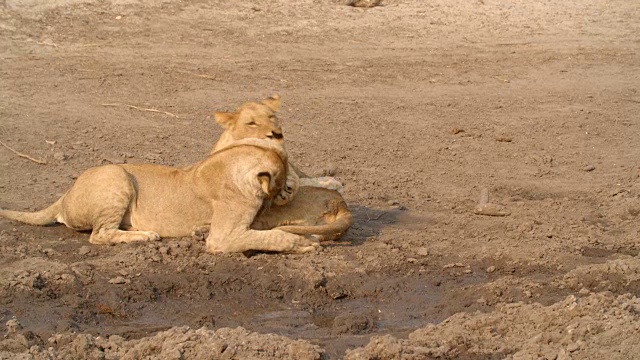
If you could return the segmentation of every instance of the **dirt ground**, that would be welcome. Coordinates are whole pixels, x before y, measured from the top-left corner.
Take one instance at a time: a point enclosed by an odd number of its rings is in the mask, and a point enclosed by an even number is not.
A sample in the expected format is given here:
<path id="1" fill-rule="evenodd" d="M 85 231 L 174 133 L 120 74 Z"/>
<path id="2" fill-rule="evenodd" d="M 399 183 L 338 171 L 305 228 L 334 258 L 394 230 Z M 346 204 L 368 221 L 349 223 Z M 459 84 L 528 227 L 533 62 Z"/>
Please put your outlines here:
<path id="1" fill-rule="evenodd" d="M 183 1 L 151 0 L 3 0 L 0 7 L 0 140 L 12 149 L 47 162 L 39 165 L 0 146 L 0 207 L 20 210 L 44 208 L 61 196 L 83 170 L 99 164 L 129 162 L 185 166 L 205 157 L 220 132 L 211 115 L 214 110 L 231 110 L 245 101 L 281 94 L 284 135 L 292 160 L 311 175 L 332 167 L 345 186 L 345 195 L 356 221 L 344 238 L 308 255 L 214 255 L 205 253 L 203 243 L 189 238 L 113 246 L 90 246 L 87 235 L 58 226 L 37 228 L 0 219 L 0 358 L 61 358 L 414 359 L 439 358 L 472 359 L 640 359 L 640 58 L 640 2 L 624 0 L 512 1 L 484 0 L 387 0 L 369 10 L 330 0 Z M 496 218 L 473 213 L 482 189 L 488 188 L 491 202 L 504 205 L 511 215 Z"/>

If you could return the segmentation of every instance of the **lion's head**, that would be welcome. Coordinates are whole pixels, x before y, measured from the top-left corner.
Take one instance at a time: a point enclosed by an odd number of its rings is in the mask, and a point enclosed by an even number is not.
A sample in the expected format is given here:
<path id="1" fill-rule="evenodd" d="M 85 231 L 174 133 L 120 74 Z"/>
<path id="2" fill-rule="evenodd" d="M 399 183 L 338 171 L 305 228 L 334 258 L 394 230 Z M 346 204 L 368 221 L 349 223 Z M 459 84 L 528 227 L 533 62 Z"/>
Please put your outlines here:
<path id="1" fill-rule="evenodd" d="M 222 126 L 224 130 L 212 152 L 219 150 L 238 140 L 250 138 L 263 139 L 271 139 L 280 143 L 283 141 L 283 135 L 279 120 L 276 115 L 280 105 L 280 98 L 277 94 L 270 97 L 259 102 L 248 102 L 242 105 L 233 112 L 216 112 L 214 115 L 216 122 Z"/>

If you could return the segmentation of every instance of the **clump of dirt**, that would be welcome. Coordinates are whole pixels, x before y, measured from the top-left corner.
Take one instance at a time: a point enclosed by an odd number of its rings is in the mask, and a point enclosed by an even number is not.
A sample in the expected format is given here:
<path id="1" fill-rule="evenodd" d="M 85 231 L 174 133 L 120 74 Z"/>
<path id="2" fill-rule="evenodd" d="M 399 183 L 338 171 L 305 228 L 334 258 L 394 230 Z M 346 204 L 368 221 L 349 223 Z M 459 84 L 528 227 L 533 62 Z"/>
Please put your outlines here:
<path id="1" fill-rule="evenodd" d="M 280 358 L 317 360 L 321 359 L 323 352 L 320 347 L 303 340 L 293 340 L 283 336 L 253 333 L 243 328 L 221 328 L 214 331 L 205 327 L 195 330 L 188 327 L 176 327 L 158 333 L 153 336 L 128 341 L 117 335 L 106 337 L 94 337 L 89 334 L 60 333 L 50 338 L 45 342 L 41 340 L 34 342 L 32 334 L 20 331 L 16 320 L 10 320 L 7 324 L 8 332 L 4 339 L 0 341 L 0 358 L 14 358 L 20 354 L 26 359 L 85 359 L 89 360 L 108 359 L 149 359 L 153 358 L 172 359 L 275 359 Z"/>
<path id="2" fill-rule="evenodd" d="M 590 359 L 594 358 L 627 359 L 636 358 L 640 351 L 640 345 L 635 341 L 640 335 L 640 299 L 630 295 L 615 296 L 607 291 L 580 298 L 572 295 L 555 304 L 547 307 L 537 304 L 525 304 L 521 302 L 496 304 L 494 311 L 487 313 L 463 313 L 454 315 L 442 323 L 421 328 L 410 334 L 408 339 L 399 339 L 389 335 L 373 337 L 365 347 L 346 351 L 345 360 L 439 359 Z"/>

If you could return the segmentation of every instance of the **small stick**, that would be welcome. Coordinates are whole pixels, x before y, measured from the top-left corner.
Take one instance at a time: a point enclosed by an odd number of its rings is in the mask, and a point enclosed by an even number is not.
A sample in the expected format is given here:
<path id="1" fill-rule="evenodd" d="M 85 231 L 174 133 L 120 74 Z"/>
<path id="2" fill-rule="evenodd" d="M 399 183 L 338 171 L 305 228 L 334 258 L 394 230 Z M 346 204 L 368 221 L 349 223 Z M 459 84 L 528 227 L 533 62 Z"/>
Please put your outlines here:
<path id="1" fill-rule="evenodd" d="M 216 77 L 214 76 L 209 75 L 205 74 L 200 74 L 192 72 L 186 71 L 185 72 L 185 73 L 199 77 L 206 79 L 212 80 L 216 80 Z"/>
<path id="2" fill-rule="evenodd" d="M 116 103 L 112 104 L 100 104 L 103 106 L 118 106 L 123 105 L 136 110 L 149 112 L 160 113 L 168 115 L 177 118 L 183 119 L 184 117 L 179 116 L 169 112 L 150 108 L 144 108 L 128 104 L 119 104 Z"/>
<path id="3" fill-rule="evenodd" d="M 481 191 L 479 202 L 474 211 L 475 215 L 498 216 L 507 216 L 512 213 L 503 205 L 495 204 L 489 202 L 489 192 L 487 188 L 483 188 Z"/>
<path id="4" fill-rule="evenodd" d="M 11 151 L 18 156 L 29 160 L 39 164 L 45 165 L 48 163 L 47 162 L 42 160 L 36 159 L 30 156 L 19 152 L 10 147 L 4 143 L 5 142 L 0 141 L 0 144 L 4 146 L 6 148 Z"/>
<path id="5" fill-rule="evenodd" d="M 479 205 L 483 205 L 489 203 L 489 195 L 488 188 L 483 188 L 480 194 Z"/>
<path id="6" fill-rule="evenodd" d="M 365 213 L 368 219 L 367 221 L 378 220 L 384 215 L 386 214 L 386 212 L 382 212 L 381 214 L 373 218 L 370 217 L 368 213 Z"/>
<path id="7" fill-rule="evenodd" d="M 36 44 L 50 46 L 57 48 L 58 48 L 58 45 L 52 42 L 48 42 L 44 41 L 43 42 L 39 42 Z"/>

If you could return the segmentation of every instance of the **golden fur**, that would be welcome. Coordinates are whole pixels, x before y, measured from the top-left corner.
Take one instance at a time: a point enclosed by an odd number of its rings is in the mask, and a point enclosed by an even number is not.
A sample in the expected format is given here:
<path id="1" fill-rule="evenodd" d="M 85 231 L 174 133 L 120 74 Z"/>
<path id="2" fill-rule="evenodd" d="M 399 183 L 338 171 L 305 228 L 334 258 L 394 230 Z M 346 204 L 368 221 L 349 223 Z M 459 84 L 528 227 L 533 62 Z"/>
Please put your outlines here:
<path id="1" fill-rule="evenodd" d="M 210 228 L 205 247 L 210 252 L 240 252 L 250 250 L 291 252 L 298 253 L 313 250 L 318 244 L 298 234 L 314 234 L 318 239 L 336 238 L 351 225 L 351 215 L 338 192 L 306 187 L 299 199 L 292 197 L 298 189 L 297 183 L 285 187 L 290 178 L 295 183 L 298 176 L 291 176 L 282 141 L 282 132 L 275 116 L 279 106 L 279 97 L 272 97 L 261 102 L 243 106 L 233 116 L 228 113 L 225 133 L 221 137 L 224 146 L 219 146 L 208 158 L 185 169 L 147 164 L 138 165 L 132 164 L 110 165 L 92 168 L 83 173 L 67 193 L 47 209 L 32 213 L 0 209 L 0 216 L 36 225 L 43 225 L 58 222 L 78 230 L 92 230 L 89 241 L 98 244 L 153 240 L 168 236 L 186 236 L 204 226 Z M 264 125 L 271 123 L 270 131 L 261 133 L 240 129 L 239 120 L 247 120 L 247 129 L 255 129 L 257 121 Z M 263 208 L 259 219 L 255 219 L 265 200 L 272 200 L 276 206 Z M 222 117 L 217 113 L 218 123 Z"/>

